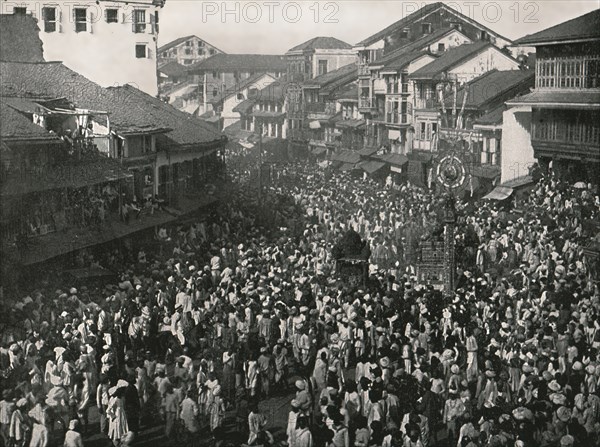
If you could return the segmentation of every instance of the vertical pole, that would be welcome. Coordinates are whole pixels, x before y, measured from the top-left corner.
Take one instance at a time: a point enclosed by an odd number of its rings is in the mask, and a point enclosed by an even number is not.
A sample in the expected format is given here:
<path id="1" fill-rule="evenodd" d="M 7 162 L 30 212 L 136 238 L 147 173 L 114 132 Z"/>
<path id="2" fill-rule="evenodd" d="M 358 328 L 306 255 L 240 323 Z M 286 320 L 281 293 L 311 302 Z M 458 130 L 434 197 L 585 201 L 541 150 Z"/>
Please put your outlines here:
<path id="1" fill-rule="evenodd" d="M 456 223 L 455 202 L 455 198 L 450 192 L 445 199 L 445 214 L 444 218 L 445 222 L 444 233 L 444 290 L 448 293 L 454 292 L 454 284 L 456 268 L 455 265 L 455 247 L 454 232 Z"/>
<path id="2" fill-rule="evenodd" d="M 263 122 L 262 124 L 262 121 L 259 125 L 259 160 L 258 179 L 258 183 L 259 187 L 258 192 L 259 206 L 262 205 L 262 167 L 263 157 L 262 150 L 263 152 L 262 145 Z"/>

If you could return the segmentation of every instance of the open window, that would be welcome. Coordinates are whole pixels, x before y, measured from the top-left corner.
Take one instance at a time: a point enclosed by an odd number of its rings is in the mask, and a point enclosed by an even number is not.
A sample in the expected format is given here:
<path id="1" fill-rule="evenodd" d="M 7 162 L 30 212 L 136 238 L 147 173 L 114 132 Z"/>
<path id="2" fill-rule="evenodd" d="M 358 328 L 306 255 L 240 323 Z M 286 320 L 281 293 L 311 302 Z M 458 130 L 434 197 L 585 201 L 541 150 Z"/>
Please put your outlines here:
<path id="1" fill-rule="evenodd" d="M 44 32 L 49 33 L 58 31 L 58 12 L 56 7 L 42 7 L 42 15 L 44 26 Z"/>
<path id="2" fill-rule="evenodd" d="M 88 22 L 87 18 L 88 16 L 86 8 L 74 8 L 73 11 L 74 28 L 75 32 L 88 32 Z"/>
<path id="3" fill-rule="evenodd" d="M 105 19 L 106 23 L 118 23 L 118 9 L 114 8 L 109 8 L 105 10 Z"/>

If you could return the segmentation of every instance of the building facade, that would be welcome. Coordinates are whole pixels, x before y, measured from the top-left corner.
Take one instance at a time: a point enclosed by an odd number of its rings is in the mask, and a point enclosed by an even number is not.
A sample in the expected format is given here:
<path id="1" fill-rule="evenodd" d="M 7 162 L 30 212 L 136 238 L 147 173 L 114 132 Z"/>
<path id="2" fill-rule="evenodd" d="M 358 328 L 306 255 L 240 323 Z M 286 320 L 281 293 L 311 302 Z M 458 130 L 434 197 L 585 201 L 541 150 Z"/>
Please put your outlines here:
<path id="1" fill-rule="evenodd" d="M 331 37 L 317 37 L 292 48 L 285 53 L 288 80 L 295 82 L 303 82 L 325 74 L 352 63 L 356 63 L 356 54 L 351 45 L 338 39 Z"/>
<path id="2" fill-rule="evenodd" d="M 503 146 L 508 155 L 502 163 L 502 181 L 510 180 L 525 173 L 527 166 L 536 161 L 545 169 L 552 167 L 553 171 L 570 180 L 597 181 L 600 176 L 600 31 L 597 25 L 600 20 L 600 10 L 592 12 L 556 26 L 519 39 L 514 43 L 525 46 L 536 46 L 535 75 L 535 89 L 531 93 L 507 102 L 508 107 L 503 125 L 503 133 L 508 139 Z"/>
<path id="3" fill-rule="evenodd" d="M 158 91 L 157 80 L 157 47 L 156 42 L 159 31 L 159 13 L 164 3 L 164 0 L 140 0 L 133 3 L 84 0 L 79 2 L 22 0 L 18 4 L 6 1 L 0 6 L 3 14 L 29 14 L 37 18 L 43 45 L 45 59 L 50 61 L 59 60 L 70 68 L 104 87 L 127 84 L 132 85 L 152 95 L 156 95 Z M 94 64 L 89 64 L 90 58 L 94 58 Z"/>
<path id="4" fill-rule="evenodd" d="M 217 54 L 224 52 L 195 35 L 191 35 L 176 39 L 166 44 L 159 47 L 157 51 L 159 65 L 169 62 L 176 62 L 181 65 L 186 66 L 194 64 Z"/>

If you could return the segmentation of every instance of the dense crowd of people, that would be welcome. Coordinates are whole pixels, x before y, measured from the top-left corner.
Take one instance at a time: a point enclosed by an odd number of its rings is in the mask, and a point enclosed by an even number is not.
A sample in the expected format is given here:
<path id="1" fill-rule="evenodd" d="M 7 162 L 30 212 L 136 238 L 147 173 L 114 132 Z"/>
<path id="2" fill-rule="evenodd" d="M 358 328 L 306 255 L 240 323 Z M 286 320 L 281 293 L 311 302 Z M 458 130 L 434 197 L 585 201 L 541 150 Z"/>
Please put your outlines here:
<path id="1" fill-rule="evenodd" d="M 224 426 L 225 415 L 235 414 L 236 432 L 244 435 L 232 445 L 274 445 L 281 440 L 291 447 L 572 446 L 600 446 L 600 294 L 595 267 L 582 250 L 600 216 L 600 199 L 594 186 L 579 190 L 548 175 L 539 181 L 514 212 L 488 203 L 457 203 L 457 290 L 442 294 L 434 284 L 420 283 L 416 276 L 422 239 L 442 234 L 442 196 L 407 184 L 390 194 L 379 183 L 300 164 L 277 168 L 261 200 L 271 208 L 275 231 L 264 229 L 250 202 L 235 196 L 206 219 L 172 229 L 161 228 L 157 235 L 160 253 L 139 252 L 128 266 L 119 268 L 120 282 L 100 288 L 66 286 L 56 291 L 36 290 L 15 305 L 14 318 L 22 324 L 2 334 L 0 357 L 3 390 L 0 405 L 0 432 L 5 445 L 44 446 L 59 439 L 67 447 L 82 446 L 89 431 L 89 409 L 96 407 L 100 417 L 100 429 L 115 446 L 131 445 L 142 429 L 163 423 L 165 443 L 211 435 L 217 446 L 231 439 Z M 368 275 L 358 286 L 337 276 L 332 249 L 347 232 L 357 232 L 373 250 Z M 261 402 L 277 394 L 292 395 L 284 437 L 269 432 L 270 421 Z"/>

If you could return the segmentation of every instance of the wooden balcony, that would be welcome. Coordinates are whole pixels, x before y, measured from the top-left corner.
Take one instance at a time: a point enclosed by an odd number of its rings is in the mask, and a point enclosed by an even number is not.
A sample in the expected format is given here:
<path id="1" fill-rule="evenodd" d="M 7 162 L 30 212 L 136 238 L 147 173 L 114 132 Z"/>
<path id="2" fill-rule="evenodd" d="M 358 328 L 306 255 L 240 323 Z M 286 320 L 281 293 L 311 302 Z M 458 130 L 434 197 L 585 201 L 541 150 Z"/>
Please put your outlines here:
<path id="1" fill-rule="evenodd" d="M 387 113 L 385 116 L 385 124 L 397 125 L 401 126 L 404 125 L 408 125 L 412 123 L 412 118 L 410 114 L 406 113 L 407 114 L 391 113 Z"/>
<path id="2" fill-rule="evenodd" d="M 550 120 L 543 122 L 534 122 L 531 126 L 531 141 L 537 156 L 550 157 L 556 156 L 559 157 L 579 160 L 583 158 L 589 160 L 600 161 L 600 125 L 593 122 L 569 122 L 554 120 Z"/>
<path id="3" fill-rule="evenodd" d="M 359 99 L 358 106 L 359 110 L 364 109 L 372 109 L 376 108 L 376 103 L 374 99 L 372 98 L 368 98 L 360 97 Z"/>
<path id="4" fill-rule="evenodd" d="M 358 68 L 358 76 L 370 76 L 370 72 L 368 63 L 359 63 Z"/>

